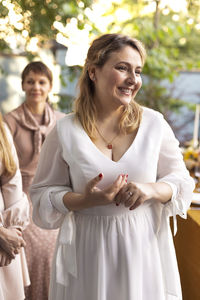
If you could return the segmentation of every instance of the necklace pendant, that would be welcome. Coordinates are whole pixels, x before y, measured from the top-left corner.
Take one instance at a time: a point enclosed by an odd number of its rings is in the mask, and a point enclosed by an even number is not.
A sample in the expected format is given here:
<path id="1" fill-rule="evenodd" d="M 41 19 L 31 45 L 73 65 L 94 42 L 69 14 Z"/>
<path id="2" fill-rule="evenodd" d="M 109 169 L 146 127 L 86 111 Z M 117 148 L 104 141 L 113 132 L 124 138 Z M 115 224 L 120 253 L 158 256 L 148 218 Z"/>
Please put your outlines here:
<path id="1" fill-rule="evenodd" d="M 112 144 L 108 144 L 107 147 L 108 149 L 112 149 Z"/>

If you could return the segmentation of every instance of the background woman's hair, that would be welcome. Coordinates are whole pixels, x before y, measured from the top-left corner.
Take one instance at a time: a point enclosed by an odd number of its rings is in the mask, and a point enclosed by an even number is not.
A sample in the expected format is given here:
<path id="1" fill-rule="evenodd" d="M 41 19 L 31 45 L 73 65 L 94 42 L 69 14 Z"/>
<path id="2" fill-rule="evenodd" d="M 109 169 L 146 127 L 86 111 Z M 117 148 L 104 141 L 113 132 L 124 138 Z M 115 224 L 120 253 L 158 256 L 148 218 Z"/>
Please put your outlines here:
<path id="1" fill-rule="evenodd" d="M 1 112 L 0 115 L 0 160 L 1 160 L 4 167 L 4 174 L 7 176 L 12 176 L 15 174 L 16 170 L 16 164 L 13 158 L 13 156 L 11 150 L 11 146 L 9 142 L 6 134 L 5 127 L 3 122 Z"/>
<path id="2" fill-rule="evenodd" d="M 95 139 L 97 134 L 96 127 L 96 120 L 97 114 L 96 107 L 93 96 L 94 96 L 94 82 L 90 79 L 88 71 L 91 66 L 93 65 L 101 67 L 106 63 L 112 53 L 112 52 L 119 51 L 126 46 L 129 46 L 138 51 L 141 57 L 142 62 L 143 66 L 146 58 L 146 52 L 144 47 L 142 43 L 138 40 L 125 35 L 117 34 L 105 34 L 94 40 L 88 51 L 86 61 L 83 69 L 82 74 L 79 80 L 79 94 L 75 102 L 75 112 L 77 116 L 81 122 L 84 129 L 92 139 Z M 128 133 L 132 132 L 139 127 L 141 119 L 141 106 L 132 99 L 129 105 L 125 107 L 120 120 L 119 129 L 121 132 Z"/>
<path id="3" fill-rule="evenodd" d="M 37 61 L 33 61 L 35 62 L 30 62 L 24 69 L 21 76 L 22 80 L 22 84 L 23 84 L 26 77 L 31 71 L 37 74 L 41 74 L 46 76 L 49 80 L 49 81 L 52 86 L 53 80 L 53 76 L 51 71 L 43 62 Z"/>

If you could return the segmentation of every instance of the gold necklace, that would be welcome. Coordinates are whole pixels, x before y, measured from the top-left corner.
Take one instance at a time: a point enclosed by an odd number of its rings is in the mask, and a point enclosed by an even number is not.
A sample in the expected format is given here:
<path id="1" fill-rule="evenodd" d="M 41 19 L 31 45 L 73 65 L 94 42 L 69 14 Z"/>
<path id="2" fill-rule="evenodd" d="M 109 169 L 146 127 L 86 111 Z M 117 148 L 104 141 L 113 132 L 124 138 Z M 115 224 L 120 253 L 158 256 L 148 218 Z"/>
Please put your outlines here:
<path id="1" fill-rule="evenodd" d="M 118 134 L 118 133 L 114 136 L 110 142 L 107 141 L 100 132 L 96 126 L 96 129 L 99 134 L 106 144 L 106 146 L 108 149 L 112 149 L 113 147 L 112 142 L 113 144 L 113 141 L 117 138 Z"/>

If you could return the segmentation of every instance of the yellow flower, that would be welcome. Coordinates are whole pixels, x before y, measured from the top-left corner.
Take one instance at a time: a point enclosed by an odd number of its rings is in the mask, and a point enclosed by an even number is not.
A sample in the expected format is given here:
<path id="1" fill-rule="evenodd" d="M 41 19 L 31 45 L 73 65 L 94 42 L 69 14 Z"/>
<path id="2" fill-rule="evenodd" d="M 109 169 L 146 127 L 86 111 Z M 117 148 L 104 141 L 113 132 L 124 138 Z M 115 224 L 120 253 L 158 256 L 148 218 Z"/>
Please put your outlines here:
<path id="1" fill-rule="evenodd" d="M 183 153 L 183 156 L 184 160 L 191 159 L 195 160 L 196 161 L 198 159 L 199 151 L 194 149 L 190 146 L 191 147 L 186 148 Z"/>

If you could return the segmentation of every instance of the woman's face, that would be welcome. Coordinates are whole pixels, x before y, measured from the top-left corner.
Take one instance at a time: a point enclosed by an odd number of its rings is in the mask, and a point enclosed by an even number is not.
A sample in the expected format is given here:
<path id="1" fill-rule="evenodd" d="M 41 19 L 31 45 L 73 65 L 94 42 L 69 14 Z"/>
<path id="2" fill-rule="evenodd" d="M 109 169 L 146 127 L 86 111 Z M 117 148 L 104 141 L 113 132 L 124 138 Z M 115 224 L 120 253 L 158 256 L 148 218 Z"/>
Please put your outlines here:
<path id="1" fill-rule="evenodd" d="M 134 98 L 141 87 L 142 83 L 141 75 L 142 67 L 142 62 L 141 57 L 138 51 L 130 46 L 126 46 L 118 52 L 112 52 L 110 57 L 104 65 L 103 67 L 93 67 L 89 73 L 90 77 L 93 81 L 95 86 L 95 93 L 96 99 L 103 107 L 108 106 L 116 108 L 123 105 L 127 106 L 133 98 Z"/>
<path id="2" fill-rule="evenodd" d="M 22 85 L 22 88 L 26 95 L 26 101 L 32 104 L 36 103 L 35 104 L 43 102 L 46 102 L 48 95 L 51 90 L 51 84 L 48 78 L 43 74 L 37 73 L 32 72 L 34 71 L 30 71 L 26 77 Z"/>

